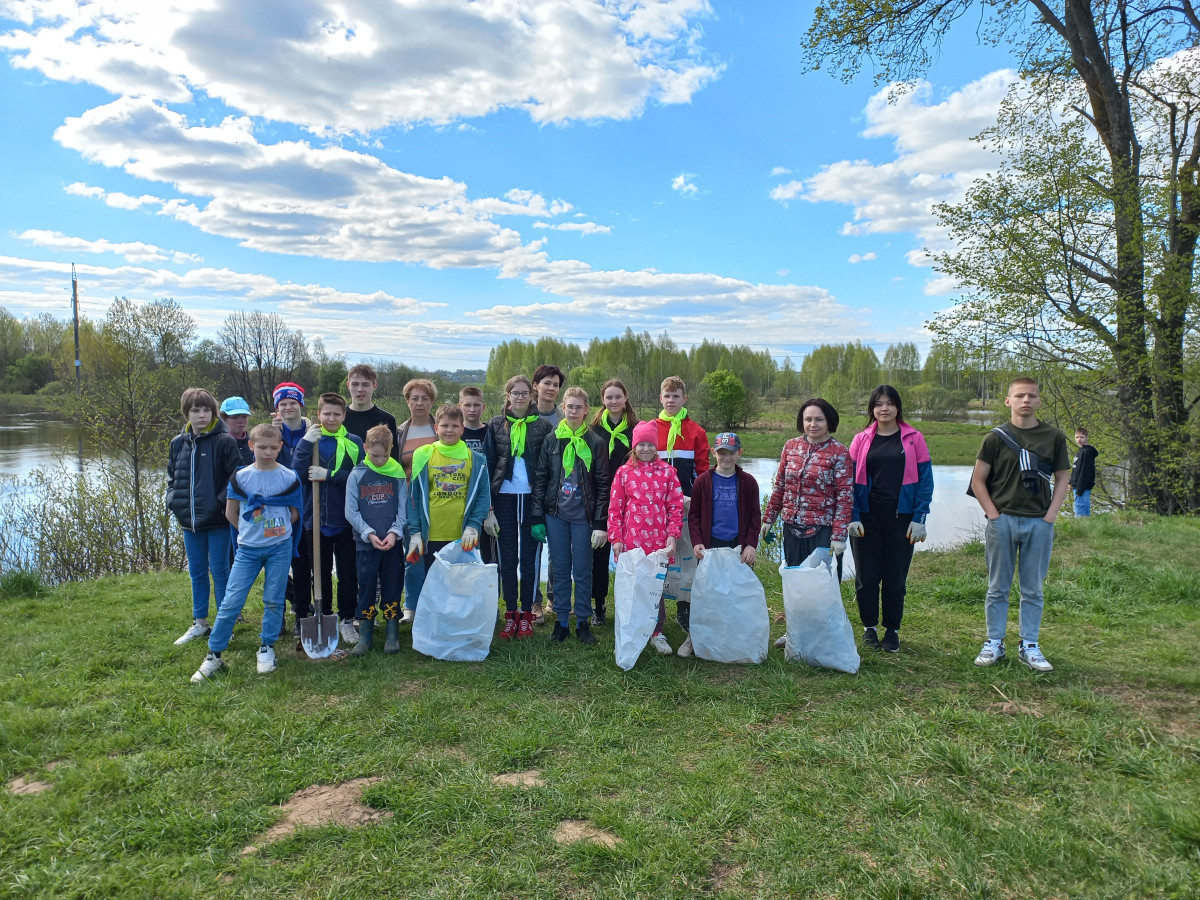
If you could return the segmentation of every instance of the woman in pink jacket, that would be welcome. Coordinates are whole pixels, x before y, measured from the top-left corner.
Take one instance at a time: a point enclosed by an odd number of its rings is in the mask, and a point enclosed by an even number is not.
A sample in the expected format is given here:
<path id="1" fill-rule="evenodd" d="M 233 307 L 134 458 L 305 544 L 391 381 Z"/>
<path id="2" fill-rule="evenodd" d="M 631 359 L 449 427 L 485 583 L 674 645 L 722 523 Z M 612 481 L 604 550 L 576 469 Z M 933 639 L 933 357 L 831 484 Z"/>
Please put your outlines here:
<path id="1" fill-rule="evenodd" d="M 634 427 L 632 435 L 633 451 L 626 462 L 613 475 L 609 500 L 608 523 L 608 536 L 615 558 L 626 549 L 639 548 L 648 554 L 664 549 L 674 557 L 676 542 L 682 531 L 684 499 L 677 472 L 671 464 L 658 457 L 657 428 L 653 422 L 642 422 Z M 665 605 L 660 597 L 658 619 L 650 644 L 662 655 L 671 655 L 673 651 L 662 632 L 665 621 Z"/>

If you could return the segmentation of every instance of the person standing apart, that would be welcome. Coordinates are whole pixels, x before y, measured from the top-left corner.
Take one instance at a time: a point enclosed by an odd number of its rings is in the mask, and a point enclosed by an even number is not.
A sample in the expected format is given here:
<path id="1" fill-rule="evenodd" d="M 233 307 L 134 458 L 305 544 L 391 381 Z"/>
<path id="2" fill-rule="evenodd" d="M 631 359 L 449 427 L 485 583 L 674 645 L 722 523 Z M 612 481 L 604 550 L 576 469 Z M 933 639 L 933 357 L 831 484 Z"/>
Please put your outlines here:
<path id="1" fill-rule="evenodd" d="M 906 592 L 906 582 L 915 544 L 926 539 L 926 521 L 933 492 L 933 475 L 929 451 L 922 434 L 904 421 L 900 395 L 892 385 L 879 385 L 868 401 L 868 428 L 853 438 L 849 450 L 855 474 L 852 516 L 848 531 L 855 564 L 856 599 L 863 628 L 863 648 L 898 653 L 900 628 Z M 885 631 L 882 642 L 877 634 L 881 604 Z"/>
<path id="2" fill-rule="evenodd" d="M 984 437 L 972 475 L 971 488 L 986 516 L 985 555 L 988 572 L 986 603 L 987 638 L 974 662 L 979 668 L 993 665 L 1006 656 L 1004 645 L 1010 593 L 1014 570 L 1019 572 L 1020 600 L 1019 617 L 1020 661 L 1036 672 L 1054 671 L 1038 646 L 1043 607 L 1043 584 L 1048 570 L 1053 540 L 1053 525 L 1065 499 L 1068 486 L 1069 460 L 1065 435 L 1053 426 L 1039 421 L 1035 415 L 1042 402 L 1037 380 L 1022 376 L 1010 383 L 1004 403 L 1011 409 L 1011 420 Z"/>
<path id="3" fill-rule="evenodd" d="M 1099 452 L 1089 442 L 1089 436 L 1087 428 L 1076 428 L 1075 441 L 1079 448 L 1074 458 L 1069 483 L 1075 492 L 1074 505 L 1075 516 L 1084 517 L 1090 516 L 1091 505 L 1090 496 L 1096 480 L 1096 471 L 1095 462 Z"/>

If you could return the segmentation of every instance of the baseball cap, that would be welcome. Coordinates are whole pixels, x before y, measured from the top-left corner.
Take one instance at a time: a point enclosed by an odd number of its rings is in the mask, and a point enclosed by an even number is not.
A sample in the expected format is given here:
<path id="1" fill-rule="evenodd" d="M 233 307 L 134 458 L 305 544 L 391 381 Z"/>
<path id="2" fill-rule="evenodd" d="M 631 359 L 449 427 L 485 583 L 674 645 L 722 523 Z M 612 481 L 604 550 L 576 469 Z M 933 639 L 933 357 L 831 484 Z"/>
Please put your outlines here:
<path id="1" fill-rule="evenodd" d="M 725 449 L 733 451 L 737 451 L 741 449 L 741 444 L 740 439 L 736 433 L 731 432 L 719 433 L 715 438 L 713 446 L 713 450 Z"/>
<path id="2" fill-rule="evenodd" d="M 223 401 L 220 406 L 220 413 L 227 415 L 251 415 L 251 410 L 246 400 L 239 396 L 231 396 Z"/>

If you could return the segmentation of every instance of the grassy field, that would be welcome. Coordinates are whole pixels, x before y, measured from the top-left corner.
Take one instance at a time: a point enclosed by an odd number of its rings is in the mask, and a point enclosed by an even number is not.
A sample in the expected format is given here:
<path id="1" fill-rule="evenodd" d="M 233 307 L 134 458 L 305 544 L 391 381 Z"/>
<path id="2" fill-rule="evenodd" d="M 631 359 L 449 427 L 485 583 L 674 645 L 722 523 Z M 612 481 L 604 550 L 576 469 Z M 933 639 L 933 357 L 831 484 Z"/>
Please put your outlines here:
<path id="1" fill-rule="evenodd" d="M 1 599 L 6 650 L 0 664 L 0 819 L 0 896 L 49 898 L 518 897 L 1124 898 L 1200 896 L 1200 584 L 1200 521 L 1104 516 L 1061 523 L 1048 585 L 1043 645 L 1057 672 L 1039 677 L 1012 661 L 984 671 L 971 666 L 982 636 L 984 568 L 980 545 L 915 557 L 900 655 L 868 655 L 856 677 L 784 663 L 778 650 L 759 667 L 729 667 L 693 659 L 645 657 L 627 674 L 614 667 L 608 627 L 597 647 L 549 644 L 547 628 L 524 644 L 498 645 L 482 664 L 441 663 L 412 653 L 310 664 L 285 649 L 275 674 L 254 674 L 254 633 L 240 629 L 226 655 L 231 671 L 210 684 L 189 684 L 204 647 L 171 643 L 188 621 L 187 581 L 183 575 L 151 575 L 72 585 L 38 598 Z M 384 815 L 366 825 L 305 827 L 268 844 L 262 836 L 284 816 L 280 806 L 306 786 L 362 779 L 362 801 Z M 762 568 L 770 605 L 781 608 L 778 574 Z M 596 840 L 558 843 L 554 834 L 596 828 Z M 529 787 L 495 783 L 495 776 L 531 771 Z"/>
<path id="2" fill-rule="evenodd" d="M 983 437 L 992 427 L 970 423 L 922 421 L 912 420 L 911 424 L 925 435 L 933 463 L 940 465 L 973 465 Z M 744 454 L 748 456 L 778 458 L 785 442 L 797 436 L 793 420 L 787 425 L 781 425 L 778 430 L 758 427 L 737 432 L 742 440 Z M 843 420 L 836 435 L 847 447 L 855 434 L 862 429 L 862 421 Z"/>

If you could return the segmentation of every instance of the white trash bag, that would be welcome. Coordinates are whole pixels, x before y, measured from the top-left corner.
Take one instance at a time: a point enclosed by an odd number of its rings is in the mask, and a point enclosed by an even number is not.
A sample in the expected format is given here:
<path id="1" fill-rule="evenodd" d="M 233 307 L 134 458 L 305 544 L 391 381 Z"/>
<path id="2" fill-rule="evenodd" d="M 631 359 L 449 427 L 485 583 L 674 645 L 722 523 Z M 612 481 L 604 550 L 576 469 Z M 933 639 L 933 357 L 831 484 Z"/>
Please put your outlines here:
<path id="1" fill-rule="evenodd" d="M 767 658 L 770 641 L 770 623 L 764 588 L 752 568 L 741 561 L 740 550 L 732 548 L 706 549 L 697 567 L 692 590 L 691 629 L 690 634 L 695 655 L 701 658 L 724 663 L 760 664 Z"/>
<path id="2" fill-rule="evenodd" d="M 803 662 L 811 666 L 828 668 L 852 674 L 857 672 L 860 662 L 853 629 L 843 606 L 836 570 L 836 564 L 828 548 L 817 548 L 800 566 L 788 567 L 783 562 L 779 569 L 783 584 L 784 605 L 787 624 L 787 639 L 784 650 L 785 660 Z"/>
<path id="3" fill-rule="evenodd" d="M 618 666 L 627 671 L 633 667 L 652 635 L 657 622 L 659 602 L 662 594 L 668 558 L 665 552 L 660 550 L 648 555 L 638 547 L 623 552 L 617 559 L 614 589 L 615 627 L 615 659 Z"/>
<path id="4" fill-rule="evenodd" d="M 438 551 L 426 575 L 412 627 L 412 641 L 414 650 L 438 659 L 452 661 L 481 661 L 488 656 L 497 620 L 499 587 L 497 565 L 483 563 L 477 551 L 464 551 L 459 540 Z"/>
<path id="5" fill-rule="evenodd" d="M 684 505 L 682 534 L 676 539 L 676 551 L 673 562 L 668 566 L 662 595 L 665 600 L 674 600 L 678 602 L 691 602 L 693 584 L 697 563 L 687 524 L 691 498 L 685 498 Z"/>

